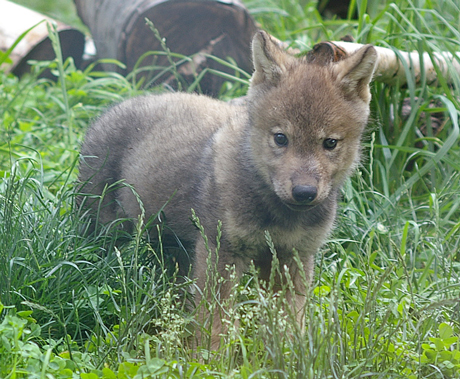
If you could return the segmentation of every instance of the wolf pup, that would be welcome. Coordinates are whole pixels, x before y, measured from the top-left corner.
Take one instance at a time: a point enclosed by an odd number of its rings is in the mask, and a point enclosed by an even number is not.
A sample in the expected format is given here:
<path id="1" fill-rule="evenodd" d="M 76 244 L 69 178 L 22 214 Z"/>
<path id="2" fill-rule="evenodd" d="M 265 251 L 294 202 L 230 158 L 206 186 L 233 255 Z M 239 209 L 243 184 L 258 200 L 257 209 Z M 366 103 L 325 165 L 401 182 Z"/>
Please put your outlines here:
<path id="1" fill-rule="evenodd" d="M 268 279 L 272 257 L 264 234 L 268 231 L 274 244 L 281 267 L 289 269 L 295 288 L 296 298 L 290 300 L 297 310 L 302 309 L 306 288 L 292 250 L 297 250 L 308 280 L 312 277 L 315 254 L 328 235 L 334 223 L 340 187 L 358 163 L 361 136 L 368 120 L 370 96 L 369 86 L 377 59 L 376 50 L 368 44 L 343 60 L 334 63 L 308 62 L 306 58 L 296 58 L 283 51 L 269 35 L 260 30 L 254 37 L 252 46 L 255 71 L 245 101 L 227 103 L 196 94 L 174 93 L 133 98 L 111 108 L 89 128 L 81 150 L 80 175 L 84 204 L 99 221 L 107 223 L 121 217 L 136 220 L 141 211 L 138 199 L 130 187 L 121 185 L 110 191 L 106 188 L 123 180 L 135 190 L 143 204 L 147 216 L 154 215 L 166 204 L 163 210 L 167 226 L 164 237 L 177 236 L 190 254 L 193 274 L 201 291 L 205 288 L 208 252 L 196 226 L 190 219 L 194 209 L 206 233 L 210 250 L 215 252 L 218 220 L 222 222 L 219 255 L 216 265 L 219 275 L 229 277 L 227 265 L 233 267 L 237 275 L 244 273 L 253 261 L 261 276 Z M 212 332 L 212 345 L 217 347 L 222 326 L 215 314 Z M 220 299 L 229 297 L 230 285 L 220 287 Z M 102 201 L 89 201 L 95 197 L 83 194 L 104 195 Z"/>

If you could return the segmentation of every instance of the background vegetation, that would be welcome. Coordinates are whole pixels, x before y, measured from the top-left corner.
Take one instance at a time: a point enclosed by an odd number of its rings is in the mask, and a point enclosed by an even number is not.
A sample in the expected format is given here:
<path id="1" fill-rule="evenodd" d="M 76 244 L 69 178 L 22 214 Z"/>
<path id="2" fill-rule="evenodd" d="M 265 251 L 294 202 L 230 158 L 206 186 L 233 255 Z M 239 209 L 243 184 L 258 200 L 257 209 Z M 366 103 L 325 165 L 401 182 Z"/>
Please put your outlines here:
<path id="1" fill-rule="evenodd" d="M 74 202 L 79 143 L 89 122 L 109 104 L 142 92 L 131 79 L 112 73 L 76 70 L 71 61 L 47 63 L 59 77 L 57 83 L 36 78 L 43 66 L 37 64 L 34 74 L 20 79 L 0 71 L 0 378 L 280 378 L 460 378 L 459 312 L 460 174 L 460 152 L 458 144 L 459 74 L 452 74 L 453 86 L 440 77 L 438 85 L 428 85 L 423 74 L 417 81 L 410 71 L 405 87 L 373 83 L 372 120 L 366 140 L 362 166 L 345 187 L 336 230 L 318 256 L 314 286 L 306 310 L 306 333 L 299 333 L 290 315 L 279 312 L 289 286 L 276 295 L 260 288 L 252 274 L 237 284 L 231 318 L 240 320 L 240 327 L 231 327 L 218 352 L 210 352 L 205 344 L 192 351 L 184 341 L 193 330 L 192 317 L 183 299 L 187 284 L 176 280 L 170 263 L 163 258 L 161 246 L 148 244 L 139 229 L 128 244 L 116 248 L 109 237 L 94 239 L 82 237 L 83 223 Z M 266 31 L 303 49 L 308 49 L 321 40 L 333 40 L 349 34 L 358 42 L 423 52 L 460 51 L 460 9 L 457 1 L 351 1 L 359 16 L 356 20 L 321 19 L 314 2 L 250 0 L 244 2 Z M 246 88 L 230 81 L 223 89 L 223 98 L 242 96 Z"/>
<path id="2" fill-rule="evenodd" d="M 52 1 L 46 0 L 14 0 L 13 2 L 26 7 L 34 10 L 38 12 L 46 15 L 54 19 L 76 27 L 84 27 L 76 12 L 75 4 L 73 0 L 56 0 Z"/>

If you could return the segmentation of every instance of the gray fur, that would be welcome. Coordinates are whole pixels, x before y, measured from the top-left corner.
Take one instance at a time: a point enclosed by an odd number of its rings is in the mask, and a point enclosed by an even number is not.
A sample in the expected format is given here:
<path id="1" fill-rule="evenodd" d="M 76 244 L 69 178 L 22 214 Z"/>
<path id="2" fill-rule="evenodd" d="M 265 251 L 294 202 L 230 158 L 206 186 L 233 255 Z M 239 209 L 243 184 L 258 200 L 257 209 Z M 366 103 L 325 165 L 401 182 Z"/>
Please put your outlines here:
<path id="1" fill-rule="evenodd" d="M 302 282 L 291 251 L 298 249 L 307 277 L 311 278 L 313 271 L 313 257 L 329 233 L 334 223 L 339 189 L 359 161 L 360 140 L 369 116 L 369 85 L 377 57 L 374 47 L 366 46 L 345 60 L 324 65 L 308 64 L 305 58 L 294 58 L 283 51 L 262 31 L 254 36 L 253 51 L 255 69 L 248 95 L 240 101 L 226 103 L 200 95 L 179 93 L 147 96 L 130 99 L 110 109 L 89 128 L 81 150 L 80 181 L 85 184 L 81 192 L 100 195 L 105 186 L 123 180 L 132 185 L 142 200 L 147 216 L 154 215 L 175 194 L 164 210 L 168 225 L 187 246 L 193 257 L 193 273 L 201 290 L 205 285 L 207 252 L 196 228 L 190 220 L 191 208 L 195 210 L 208 236 L 212 250 L 216 239 L 216 227 L 219 219 L 223 224 L 218 270 L 221 275 L 227 276 L 226 265 L 234 266 L 238 276 L 248 269 L 251 259 L 260 267 L 262 277 L 268 277 L 271 257 L 263 232 L 269 231 L 281 263 L 289 268 L 298 294 L 292 301 L 299 310 L 304 302 L 305 287 Z M 105 195 L 99 219 L 106 224 L 121 216 L 136 220 L 140 211 L 138 202 L 130 189 L 122 186 Z M 317 197 L 308 204 L 296 202 L 291 191 L 297 185 L 316 187 Z M 284 133 L 288 139 L 288 146 L 277 146 L 273 140 L 276 133 Z M 326 138 L 338 139 L 337 147 L 329 152 L 322 144 Z M 221 325 L 217 322 L 213 330 L 213 346 L 217 344 Z M 95 214 L 99 203 L 86 198 L 87 207 Z M 221 297 L 228 297 L 229 288 L 221 288 Z"/>

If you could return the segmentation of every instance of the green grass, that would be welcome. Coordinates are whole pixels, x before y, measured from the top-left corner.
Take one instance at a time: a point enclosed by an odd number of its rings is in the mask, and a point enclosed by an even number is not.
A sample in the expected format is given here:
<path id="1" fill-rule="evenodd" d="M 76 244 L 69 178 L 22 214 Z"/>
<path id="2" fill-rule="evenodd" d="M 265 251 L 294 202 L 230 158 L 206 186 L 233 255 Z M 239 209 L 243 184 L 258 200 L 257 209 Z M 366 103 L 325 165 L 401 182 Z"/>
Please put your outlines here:
<path id="1" fill-rule="evenodd" d="M 312 378 L 460 378 L 459 312 L 460 276 L 460 151 L 458 143 L 459 75 L 453 75 L 454 87 L 439 78 L 439 86 L 428 86 L 423 75 L 418 82 L 409 73 L 407 86 L 402 87 L 373 83 L 372 120 L 366 137 L 361 168 L 345 186 L 336 230 L 318 255 L 314 285 L 306 306 L 306 335 L 301 334 L 289 313 L 280 312 L 289 285 L 276 295 L 261 287 L 252 274 L 237 285 L 230 318 L 240 320 L 239 327 L 231 326 L 218 352 L 208 352 L 205 345 L 194 351 L 184 342 L 195 326 L 186 298 L 187 284 L 175 277 L 174 268 L 158 244 L 148 244 L 139 227 L 132 240 L 117 249 L 109 236 L 92 239 L 81 236 L 85 224 L 74 203 L 79 143 L 89 122 L 110 104 L 141 92 L 132 81 L 117 74 L 75 70 L 71 62 L 50 62 L 62 75 L 58 84 L 37 78 L 37 73 L 19 80 L 0 71 L 0 303 L 0 378 L 12 378 Z M 305 50 L 321 40 L 338 38 L 349 33 L 359 42 L 427 52 L 460 51 L 460 9 L 455 1 L 370 2 L 357 1 L 359 20 L 322 20 L 315 10 L 315 2 L 287 0 L 273 2 L 251 0 L 245 3 L 266 31 Z M 224 99 L 243 95 L 246 87 L 239 81 L 225 85 Z M 436 134 L 433 118 L 442 115 L 443 129 Z M 404 98 L 412 105 L 410 112 L 403 112 Z"/>

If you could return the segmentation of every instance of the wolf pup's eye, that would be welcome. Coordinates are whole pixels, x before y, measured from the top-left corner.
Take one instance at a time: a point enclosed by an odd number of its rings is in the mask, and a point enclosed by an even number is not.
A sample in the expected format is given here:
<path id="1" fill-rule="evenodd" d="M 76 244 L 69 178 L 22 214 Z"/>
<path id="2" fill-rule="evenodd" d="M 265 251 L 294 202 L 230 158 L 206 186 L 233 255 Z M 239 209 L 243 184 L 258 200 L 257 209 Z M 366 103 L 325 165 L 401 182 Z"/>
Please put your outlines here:
<path id="1" fill-rule="evenodd" d="M 330 138 L 328 138 L 323 141 L 323 147 L 328 150 L 333 150 L 337 146 L 338 140 L 336 139 Z"/>
<path id="2" fill-rule="evenodd" d="M 276 133 L 275 135 L 274 133 L 274 139 L 275 143 L 279 146 L 286 146 L 288 143 L 288 139 L 285 134 L 280 133 Z"/>

